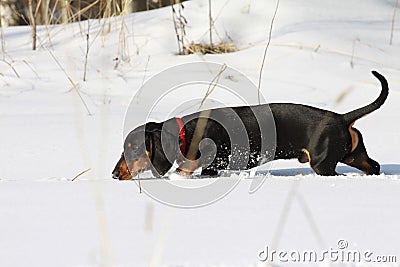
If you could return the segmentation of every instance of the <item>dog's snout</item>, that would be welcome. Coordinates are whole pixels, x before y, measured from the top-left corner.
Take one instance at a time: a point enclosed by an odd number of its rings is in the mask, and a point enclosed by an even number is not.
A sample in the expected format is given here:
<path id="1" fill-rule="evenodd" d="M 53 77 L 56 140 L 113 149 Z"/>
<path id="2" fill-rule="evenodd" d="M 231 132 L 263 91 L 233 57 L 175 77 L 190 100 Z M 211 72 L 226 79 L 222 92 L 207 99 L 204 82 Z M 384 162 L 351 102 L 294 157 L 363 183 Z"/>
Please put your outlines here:
<path id="1" fill-rule="evenodd" d="M 372 160 L 370 162 L 370 166 L 371 166 L 368 172 L 369 175 L 379 175 L 380 173 L 380 167 L 379 163 L 376 162 Z"/>
<path id="2" fill-rule="evenodd" d="M 114 168 L 114 170 L 112 172 L 112 178 L 115 179 L 120 179 L 121 174 L 120 167 L 121 169 L 121 165 L 124 161 L 125 163 L 124 154 L 122 154 L 121 157 Z"/>
<path id="3" fill-rule="evenodd" d="M 112 172 L 112 178 L 115 179 L 119 179 L 120 173 L 119 171 L 115 170 Z"/>

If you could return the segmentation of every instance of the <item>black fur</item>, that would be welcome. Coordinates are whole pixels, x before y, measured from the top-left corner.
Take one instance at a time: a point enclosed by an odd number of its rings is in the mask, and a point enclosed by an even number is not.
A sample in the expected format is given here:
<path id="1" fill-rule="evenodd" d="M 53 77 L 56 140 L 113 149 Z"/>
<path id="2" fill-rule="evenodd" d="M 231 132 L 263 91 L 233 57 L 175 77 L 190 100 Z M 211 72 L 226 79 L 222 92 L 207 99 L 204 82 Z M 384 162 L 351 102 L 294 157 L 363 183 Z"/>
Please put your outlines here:
<path id="1" fill-rule="evenodd" d="M 379 174 L 380 170 L 379 164 L 368 157 L 361 133 L 352 126 L 355 121 L 377 109 L 384 103 L 388 95 L 388 84 L 385 78 L 374 70 L 372 74 L 380 80 L 382 87 L 381 94 L 373 103 L 345 114 L 340 114 L 300 104 L 290 104 L 276 103 L 264 105 L 212 109 L 202 138 L 212 139 L 216 147 L 216 155 L 211 164 L 201 170 L 202 175 L 217 176 L 219 170 L 232 169 L 247 169 L 255 167 L 267 160 L 297 158 L 301 163 L 309 162 L 313 170 L 320 175 L 336 175 L 335 167 L 339 161 L 359 169 L 368 174 Z M 151 155 L 152 171 L 155 176 L 163 176 L 172 166 L 172 161 L 179 160 L 179 127 L 175 119 L 170 119 L 165 122 L 157 123 L 152 122 L 133 130 L 125 140 L 124 152 L 113 172 L 113 178 L 121 178 L 120 167 L 122 161 L 133 162 L 144 155 L 146 151 Z M 262 143 L 271 143 L 270 136 L 263 136 L 258 119 L 261 113 L 266 121 L 271 112 L 275 123 L 276 137 L 276 150 L 268 146 L 262 148 Z M 200 113 L 194 113 L 183 118 L 187 147 L 183 154 L 187 153 L 197 124 Z M 202 156 L 198 150 L 197 157 L 201 159 L 197 166 L 201 166 L 214 156 L 211 145 L 205 145 Z M 248 147 L 232 147 L 230 137 L 236 134 L 241 135 L 249 141 Z M 235 128 L 235 120 L 244 124 L 245 133 Z M 165 147 L 161 148 L 161 134 L 167 141 Z M 145 126 L 145 138 L 140 138 L 139 132 L 143 130 Z M 241 153 L 247 150 L 247 156 L 243 157 Z M 226 125 L 233 128 L 226 129 Z"/>

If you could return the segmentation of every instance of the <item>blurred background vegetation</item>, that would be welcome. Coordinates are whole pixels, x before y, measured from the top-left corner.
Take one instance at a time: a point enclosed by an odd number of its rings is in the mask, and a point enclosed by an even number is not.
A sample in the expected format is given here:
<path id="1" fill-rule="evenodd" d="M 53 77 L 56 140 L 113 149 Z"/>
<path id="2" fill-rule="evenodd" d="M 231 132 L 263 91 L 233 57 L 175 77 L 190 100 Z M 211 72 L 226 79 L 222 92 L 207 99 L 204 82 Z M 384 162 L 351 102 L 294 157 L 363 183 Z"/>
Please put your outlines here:
<path id="1" fill-rule="evenodd" d="M 60 24 L 90 19 L 97 19 L 135 12 L 143 11 L 162 7 L 182 2 L 186 0 L 0 0 L 0 26 L 28 25 L 33 16 L 36 25 Z"/>

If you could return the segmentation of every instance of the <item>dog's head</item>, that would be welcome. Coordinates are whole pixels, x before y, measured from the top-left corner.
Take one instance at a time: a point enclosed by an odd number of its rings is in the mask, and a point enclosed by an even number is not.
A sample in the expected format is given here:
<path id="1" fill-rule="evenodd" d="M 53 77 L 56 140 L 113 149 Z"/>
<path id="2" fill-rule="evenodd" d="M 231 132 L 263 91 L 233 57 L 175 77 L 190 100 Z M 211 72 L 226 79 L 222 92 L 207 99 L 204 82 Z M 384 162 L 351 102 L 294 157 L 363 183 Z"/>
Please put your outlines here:
<path id="1" fill-rule="evenodd" d="M 124 142 L 124 150 L 112 173 L 113 178 L 121 180 L 128 180 L 134 177 L 138 174 L 144 171 L 151 170 L 154 176 L 158 177 L 163 175 L 171 168 L 177 154 L 179 146 L 179 128 L 174 120 L 171 120 L 164 123 L 148 123 L 144 126 L 140 126 L 129 133 Z"/>
<path id="2" fill-rule="evenodd" d="M 342 161 L 348 165 L 356 168 L 362 170 L 365 174 L 370 175 L 379 175 L 380 171 L 380 167 L 379 163 L 369 157 L 366 150 L 361 132 L 355 128 L 351 128 L 353 133 L 351 138 L 352 140 L 352 147 L 351 151 L 346 155 Z"/>

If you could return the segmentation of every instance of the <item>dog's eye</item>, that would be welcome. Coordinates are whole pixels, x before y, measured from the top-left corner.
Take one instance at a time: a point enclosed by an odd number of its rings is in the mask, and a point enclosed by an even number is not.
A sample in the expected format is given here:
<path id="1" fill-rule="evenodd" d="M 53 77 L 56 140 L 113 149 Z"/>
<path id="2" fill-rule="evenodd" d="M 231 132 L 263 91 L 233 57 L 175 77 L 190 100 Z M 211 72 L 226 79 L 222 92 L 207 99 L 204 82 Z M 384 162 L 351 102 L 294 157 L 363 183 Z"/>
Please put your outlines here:
<path id="1" fill-rule="evenodd" d="M 128 142 L 127 147 L 133 150 L 136 150 L 140 147 L 136 144 L 129 143 Z"/>

